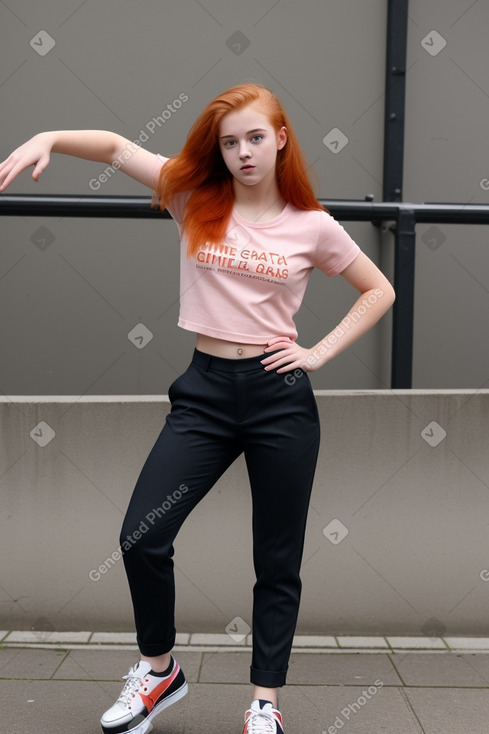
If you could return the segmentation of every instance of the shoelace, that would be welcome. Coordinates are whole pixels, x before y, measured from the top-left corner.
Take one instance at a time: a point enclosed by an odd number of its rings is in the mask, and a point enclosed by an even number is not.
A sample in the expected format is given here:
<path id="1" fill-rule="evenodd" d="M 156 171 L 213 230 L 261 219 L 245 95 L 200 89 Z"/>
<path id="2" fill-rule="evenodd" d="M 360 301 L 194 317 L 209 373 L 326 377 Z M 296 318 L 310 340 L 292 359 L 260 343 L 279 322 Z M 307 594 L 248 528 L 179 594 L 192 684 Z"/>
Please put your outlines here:
<path id="1" fill-rule="evenodd" d="M 123 678 L 126 682 L 118 700 L 122 704 L 129 708 L 131 706 L 132 700 L 138 692 L 141 684 L 141 678 L 135 674 L 135 667 L 131 667 L 127 675 L 123 676 Z"/>
<path id="2" fill-rule="evenodd" d="M 276 734 L 276 726 L 273 717 L 268 714 L 264 713 L 253 712 L 247 720 L 247 734 Z"/>

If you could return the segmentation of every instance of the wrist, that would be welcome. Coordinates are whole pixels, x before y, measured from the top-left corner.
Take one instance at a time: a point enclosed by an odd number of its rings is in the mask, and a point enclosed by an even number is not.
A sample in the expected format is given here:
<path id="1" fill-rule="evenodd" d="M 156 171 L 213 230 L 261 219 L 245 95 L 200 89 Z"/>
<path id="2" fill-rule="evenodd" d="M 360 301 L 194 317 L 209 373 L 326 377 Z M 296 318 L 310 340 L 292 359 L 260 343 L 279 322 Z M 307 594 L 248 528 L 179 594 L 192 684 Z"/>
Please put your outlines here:
<path id="1" fill-rule="evenodd" d="M 36 134 L 33 139 L 38 141 L 42 143 L 46 147 L 55 152 L 54 148 L 57 138 L 57 133 L 54 131 L 46 131 Z"/>
<path id="2" fill-rule="evenodd" d="M 331 359 L 333 355 L 331 353 L 331 346 L 328 341 L 329 335 L 309 350 L 309 354 L 305 361 L 306 369 L 313 371 L 319 369 Z"/>

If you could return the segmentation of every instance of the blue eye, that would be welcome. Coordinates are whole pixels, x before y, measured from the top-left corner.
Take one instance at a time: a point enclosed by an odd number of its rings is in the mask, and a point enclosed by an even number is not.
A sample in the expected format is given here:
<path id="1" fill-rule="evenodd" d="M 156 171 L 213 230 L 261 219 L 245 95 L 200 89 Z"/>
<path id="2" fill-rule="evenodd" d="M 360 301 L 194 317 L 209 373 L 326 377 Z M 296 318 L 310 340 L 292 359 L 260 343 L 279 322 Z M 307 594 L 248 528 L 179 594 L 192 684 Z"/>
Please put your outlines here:
<path id="1" fill-rule="evenodd" d="M 252 140 L 258 142 L 262 139 L 263 139 L 263 136 L 261 134 L 257 134 L 252 137 Z"/>

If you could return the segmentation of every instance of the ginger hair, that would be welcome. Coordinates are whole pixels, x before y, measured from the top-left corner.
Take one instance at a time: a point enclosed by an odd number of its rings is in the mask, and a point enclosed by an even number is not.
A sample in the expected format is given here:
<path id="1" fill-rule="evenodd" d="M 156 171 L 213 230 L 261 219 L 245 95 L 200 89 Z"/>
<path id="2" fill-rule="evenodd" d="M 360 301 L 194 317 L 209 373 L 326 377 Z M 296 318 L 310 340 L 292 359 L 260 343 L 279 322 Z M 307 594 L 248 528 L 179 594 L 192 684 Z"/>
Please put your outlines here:
<path id="1" fill-rule="evenodd" d="M 324 210 L 315 196 L 307 170 L 307 164 L 289 119 L 281 103 L 275 94 L 264 86 L 253 83 L 245 83 L 233 87 L 214 98 L 204 109 L 190 130 L 184 146 L 179 154 L 170 158 L 162 168 L 159 177 L 157 192 L 160 209 L 166 208 L 178 193 L 191 192 L 185 207 L 183 223 L 183 229 L 187 237 L 187 257 L 195 254 L 201 245 L 207 241 L 218 244 L 223 242 L 234 203 L 232 175 L 224 163 L 219 144 L 219 133 L 221 120 L 227 113 L 255 104 L 266 115 L 277 132 L 285 125 L 287 132 L 287 141 L 284 147 L 277 152 L 276 175 L 279 191 L 284 200 L 303 210 Z"/>

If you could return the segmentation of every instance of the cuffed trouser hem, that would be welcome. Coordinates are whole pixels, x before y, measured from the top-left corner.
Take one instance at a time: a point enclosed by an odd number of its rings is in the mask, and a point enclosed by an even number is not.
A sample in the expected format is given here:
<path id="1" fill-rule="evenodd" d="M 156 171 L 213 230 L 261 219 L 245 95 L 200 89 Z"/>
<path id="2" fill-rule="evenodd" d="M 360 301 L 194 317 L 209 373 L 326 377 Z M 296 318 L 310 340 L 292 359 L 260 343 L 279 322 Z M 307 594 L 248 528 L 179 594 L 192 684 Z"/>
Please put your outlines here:
<path id="1" fill-rule="evenodd" d="M 258 670 L 250 666 L 250 680 L 252 684 L 265 687 L 274 688 L 285 686 L 287 671 L 278 671 L 278 672 Z"/>
<path id="2" fill-rule="evenodd" d="M 155 657 L 166 653 L 171 651 L 175 644 L 176 634 L 173 634 L 172 637 L 165 641 L 158 643 L 144 644 L 138 639 L 137 643 L 141 654 L 142 654 L 148 657 Z"/>

